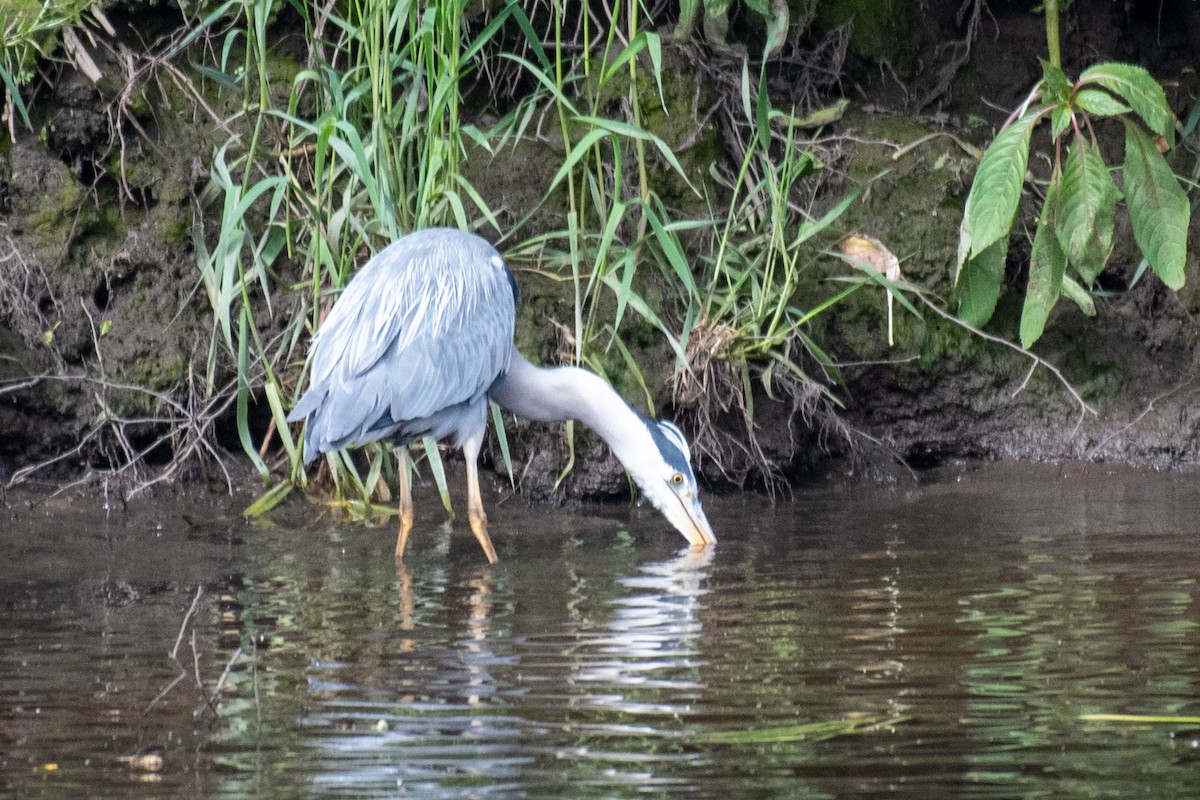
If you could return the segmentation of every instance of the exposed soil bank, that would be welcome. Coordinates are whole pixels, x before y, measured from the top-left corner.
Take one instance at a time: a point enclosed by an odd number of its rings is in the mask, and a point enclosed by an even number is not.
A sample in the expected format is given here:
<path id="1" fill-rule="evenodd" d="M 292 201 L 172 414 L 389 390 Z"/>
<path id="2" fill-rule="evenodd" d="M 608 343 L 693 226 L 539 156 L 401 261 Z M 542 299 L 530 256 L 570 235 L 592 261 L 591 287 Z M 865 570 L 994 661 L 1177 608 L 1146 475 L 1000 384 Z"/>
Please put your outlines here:
<path id="1" fill-rule="evenodd" d="M 30 100 L 34 132 L 17 125 L 15 144 L 0 143 L 0 480 L 32 464 L 58 459 L 39 476 L 66 479 L 146 451 L 152 465 L 188 451 L 192 468 L 205 462 L 206 442 L 238 449 L 230 430 L 232 357 L 219 357 L 210 373 L 211 310 L 195 269 L 195 239 L 206 234 L 202 194 L 213 152 L 229 134 L 175 84 L 159 75 L 136 75 L 137 90 L 129 96 L 122 65 L 96 51 L 107 78 L 96 85 L 68 68 Z M 895 347 L 887 347 L 882 294 L 861 291 L 817 322 L 813 335 L 842 366 L 844 420 L 863 435 L 851 437 L 876 464 L 887 469 L 894 454 L 921 468 L 955 458 L 1116 461 L 1159 468 L 1200 462 L 1200 381 L 1196 381 L 1197 253 L 1189 253 L 1187 287 L 1176 296 L 1150 276 L 1128 289 L 1139 262 L 1126 233 L 1100 283 L 1113 291 L 1091 321 L 1061 302 L 1036 353 L 1058 368 L 1095 414 L 1083 408 L 1049 372 L 1015 351 L 967 333 L 925 309 L 921 320 L 899 311 Z M 1041 18 L 1015 3 L 994 3 L 965 58 L 953 69 L 966 33 L 954 16 L 960 3 L 913 1 L 889 38 L 863 22 L 848 39 L 848 55 L 839 82 L 820 101 L 849 97 L 850 111 L 827 129 L 825 207 L 884 168 L 889 170 L 842 219 L 823 247 L 852 230 L 875 236 L 900 257 L 905 277 L 950 305 L 950 277 L 961 210 L 977 161 L 947 133 L 980 146 L 1037 79 L 1044 42 Z M 1066 70 L 1113 58 L 1142 63 L 1165 83 L 1176 114 L 1187 115 L 1196 89 L 1195 60 L 1200 8 L 1077 0 L 1064 20 Z M 536 497 L 605 496 L 628 491 L 622 471 L 596 440 L 580 434 L 571 478 L 556 486 L 568 452 L 561 432 L 534 426 L 509 431 L 523 489 Z M 756 429 L 764 448 L 793 478 L 852 448 L 836 436 L 824 436 L 778 398 L 759 392 Z M 544 162 L 523 148 L 474 167 L 477 184 L 502 206 L 517 204 L 550 178 L 530 167 Z M 554 358 L 553 324 L 571 319 L 571 298 L 528 280 L 522 332 L 534 357 Z M 988 333 L 1014 341 L 1026 251 L 1014 244 L 1008 265 L 1010 287 Z M 659 373 L 646 375 L 661 408 L 670 411 L 669 358 L 649 354 Z M 699 50 L 692 45 L 669 54 L 681 88 L 702 84 L 688 69 Z M 830 3 L 814 25 L 814 37 L 840 23 L 853 3 Z M 119 39 L 136 47 L 135 15 L 112 13 Z M 690 150 L 695 158 L 713 158 L 721 138 L 703 129 L 702 145 Z M 216 93 L 203 98 L 219 116 L 231 116 L 233 100 Z M 756 29 L 737 18 L 730 35 L 752 44 Z M 1195 157 L 1182 146 L 1172 166 L 1191 175 Z M 817 273 L 839 274 L 845 266 L 813 254 Z M 816 302 L 833 291 L 816 282 L 801 300 Z M 785 87 L 793 77 L 782 65 L 771 86 Z M 740 60 L 706 60 L 738 74 Z M 739 418 L 724 419 L 731 435 L 740 435 Z"/>

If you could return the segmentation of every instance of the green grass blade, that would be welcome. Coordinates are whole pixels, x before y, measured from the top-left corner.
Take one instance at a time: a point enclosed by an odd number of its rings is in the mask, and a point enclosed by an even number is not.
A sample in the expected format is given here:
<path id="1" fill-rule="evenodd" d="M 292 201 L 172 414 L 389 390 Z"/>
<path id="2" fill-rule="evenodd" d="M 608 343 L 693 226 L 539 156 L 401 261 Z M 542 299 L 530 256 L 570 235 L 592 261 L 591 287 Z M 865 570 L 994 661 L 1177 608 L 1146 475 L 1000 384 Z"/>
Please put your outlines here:
<path id="1" fill-rule="evenodd" d="M 295 486 L 289 481 L 282 481 L 272 486 L 242 511 L 244 517 L 259 517 L 273 509 L 289 495 Z"/>
<path id="2" fill-rule="evenodd" d="M 655 240 L 686 294 L 686 298 L 696 298 L 698 293 L 691 267 L 683 250 L 678 238 L 667 232 L 658 213 L 648 207 L 646 215 L 654 235 Z"/>
<path id="3" fill-rule="evenodd" d="M 0 79 L 3 83 L 9 99 L 13 107 L 17 112 L 28 128 L 32 131 L 32 124 L 28 115 L 26 107 L 15 80 L 8 70 L 0 65 Z"/>
<path id="4" fill-rule="evenodd" d="M 598 130 L 606 130 L 614 134 L 636 141 L 644 141 L 652 143 L 671 167 L 678 177 L 683 180 L 696 196 L 703 196 L 693 183 L 668 144 L 658 136 L 635 125 L 616 120 L 590 116 L 581 116 L 577 120 L 584 124 L 593 125 Z"/>
<path id="5" fill-rule="evenodd" d="M 451 500 L 444 466 L 436 440 L 425 436 L 422 440 L 425 455 L 428 461 L 444 507 L 450 520 L 454 520 L 455 516 Z"/>
<path id="6" fill-rule="evenodd" d="M 1083 721 L 1094 722 L 1114 722 L 1142 724 L 1200 725 L 1200 716 L 1148 715 L 1105 713 L 1080 714 L 1079 719 Z"/>
<path id="7" fill-rule="evenodd" d="M 367 490 L 367 500 L 378 495 L 377 489 L 380 485 L 380 480 L 384 464 L 388 461 L 388 454 L 383 446 L 367 449 L 368 469 L 364 484 Z"/>
<path id="8" fill-rule="evenodd" d="M 244 451 L 265 481 L 269 478 L 269 469 L 258 453 L 252 441 L 249 428 L 248 410 L 250 389 L 249 376 L 253 373 L 249 363 L 249 345 L 250 337 L 246 328 L 250 323 L 249 310 L 243 309 L 239 316 L 238 357 L 238 374 L 236 404 L 236 426 L 239 439 Z"/>
<path id="9" fill-rule="evenodd" d="M 625 364 L 629 374 L 633 377 L 643 394 L 649 414 L 652 418 L 657 417 L 652 393 L 648 386 L 641 369 L 636 360 L 618 335 L 615 328 L 610 326 L 608 329 L 611 340 L 616 346 Z"/>
<path id="10" fill-rule="evenodd" d="M 663 333 L 680 363 L 686 363 L 686 358 L 680 342 L 666 325 L 658 314 L 636 293 L 630 292 L 627 299 L 629 305 L 662 333 Z M 611 290 L 618 293 L 622 291 L 622 286 L 612 274 L 607 274 L 603 280 Z"/>
<path id="11" fill-rule="evenodd" d="M 186 34 L 178 41 L 173 44 L 162 57 L 162 61 L 170 61 L 193 44 L 198 38 L 206 34 L 215 23 L 226 19 L 231 16 L 231 12 L 243 5 L 243 0 L 228 0 L 212 10 L 197 24 L 193 26 L 188 26 Z"/>
<path id="12" fill-rule="evenodd" d="M 571 116 L 578 117 L 578 112 L 564 91 L 564 87 L 559 85 L 549 73 L 548 70 L 541 69 L 523 57 L 510 53 L 501 53 L 500 57 L 513 62 L 525 68 L 533 79 L 548 92 L 555 102 L 563 107 L 564 112 Z"/>
<path id="13" fill-rule="evenodd" d="M 345 484 L 348 482 L 356 494 L 365 501 L 369 500 L 370 493 L 358 471 L 357 466 L 350 451 L 345 448 L 329 454 L 327 458 L 338 494 L 344 497 L 347 493 Z"/>
<path id="14" fill-rule="evenodd" d="M 541 36 L 534 28 L 519 0 L 506 0 L 506 10 L 515 20 L 522 33 L 522 40 L 534 53 L 543 72 L 548 73 L 553 70 L 553 65 L 541 43 Z"/>
<path id="15" fill-rule="evenodd" d="M 839 736 L 871 732 L 892 728 L 905 722 L 910 718 L 900 715 L 873 715 L 765 728 L 755 728 L 731 731 L 700 732 L 689 736 L 689 741 L 706 744 L 751 745 L 776 744 L 805 741 L 823 741 Z"/>
<path id="16" fill-rule="evenodd" d="M 546 191 L 547 195 L 551 194 L 559 185 L 591 151 L 592 146 L 610 135 L 607 130 L 596 128 L 587 133 L 571 150 L 551 181 Z"/>
<path id="17" fill-rule="evenodd" d="M 816 306 L 806 312 L 798 312 L 793 322 L 793 326 L 799 326 L 807 323 L 820 314 L 834 307 L 844 299 L 867 283 L 866 278 L 859 277 L 851 280 L 851 285 L 832 296 L 826 299 Z"/>
<path id="18" fill-rule="evenodd" d="M 493 429 L 497 438 L 497 442 L 500 448 L 504 465 L 511 484 L 515 489 L 515 478 L 505 423 L 504 424 L 502 409 L 493 401 L 489 400 L 489 405 L 493 422 Z"/>
<path id="19" fill-rule="evenodd" d="M 617 263 L 619 268 L 620 279 L 619 288 L 615 290 L 617 303 L 612 326 L 614 331 L 619 330 L 629 299 L 634 293 L 632 286 L 633 279 L 636 273 L 637 263 L 636 251 L 630 249 L 625 251 Z"/>
<path id="20" fill-rule="evenodd" d="M 287 454 L 289 463 L 295 464 L 301 459 L 298 449 L 292 437 L 290 427 L 286 420 L 286 416 L 280 395 L 278 384 L 273 381 L 268 381 L 263 388 L 268 401 L 277 432 Z"/>
<path id="21" fill-rule="evenodd" d="M 797 235 L 790 246 L 795 249 L 823 231 L 843 214 L 873 182 L 888 174 L 889 170 L 884 170 L 869 178 L 865 183 L 848 194 L 832 207 L 816 222 L 805 221 L 799 227 Z"/>
<path id="22" fill-rule="evenodd" d="M 554 483 L 552 490 L 557 491 L 562 483 L 570 474 L 574 470 L 575 459 L 574 420 L 567 420 L 564 426 L 566 440 L 568 447 L 568 461 Z"/>

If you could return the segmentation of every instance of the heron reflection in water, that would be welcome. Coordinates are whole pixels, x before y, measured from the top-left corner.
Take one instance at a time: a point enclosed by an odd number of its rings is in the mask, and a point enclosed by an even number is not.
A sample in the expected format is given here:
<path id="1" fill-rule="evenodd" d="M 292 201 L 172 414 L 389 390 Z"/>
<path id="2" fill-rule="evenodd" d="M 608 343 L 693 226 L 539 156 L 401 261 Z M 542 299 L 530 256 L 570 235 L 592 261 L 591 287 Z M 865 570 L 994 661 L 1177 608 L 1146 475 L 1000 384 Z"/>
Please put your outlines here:
<path id="1" fill-rule="evenodd" d="M 497 251 L 480 236 L 452 229 L 432 228 L 405 235 L 375 255 L 347 285 L 314 338 L 309 386 L 287 419 L 291 422 L 307 419 L 303 454 L 306 464 L 322 453 L 381 440 L 394 441 L 399 450 L 399 531 L 395 556 L 402 558 L 413 523 L 407 444 L 415 439 L 452 437 L 464 455 L 467 471 L 469 525 L 491 564 L 498 560 L 489 535 L 480 490 L 477 462 L 485 431 L 488 397 L 513 413 L 537 421 L 553 422 L 577 419 L 594 429 L 606 442 L 652 504 L 698 549 L 716 541 L 701 505 L 687 440 L 672 422 L 648 420 L 632 409 L 606 381 L 588 370 L 572 367 L 540 368 L 525 360 L 513 343 L 517 289 L 509 269 Z"/>

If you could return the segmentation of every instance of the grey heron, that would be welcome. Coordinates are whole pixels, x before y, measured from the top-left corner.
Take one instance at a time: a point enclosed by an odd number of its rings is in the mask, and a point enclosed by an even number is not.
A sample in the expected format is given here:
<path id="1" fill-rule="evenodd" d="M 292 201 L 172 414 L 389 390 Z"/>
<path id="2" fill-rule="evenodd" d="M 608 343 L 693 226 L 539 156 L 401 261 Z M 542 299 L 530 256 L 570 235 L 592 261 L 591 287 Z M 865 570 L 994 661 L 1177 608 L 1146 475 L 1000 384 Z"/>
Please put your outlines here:
<path id="1" fill-rule="evenodd" d="M 537 421 L 579 420 L 597 431 L 652 503 L 698 549 L 716 541 L 701 505 L 687 440 L 672 422 L 649 420 L 633 410 L 605 380 L 590 371 L 574 367 L 537 368 L 519 353 L 513 342 L 517 296 L 516 283 L 500 254 L 484 238 L 452 228 L 430 228 L 405 235 L 380 251 L 351 279 L 314 336 L 309 386 L 288 417 L 289 423 L 307 419 L 303 448 L 306 465 L 322 453 L 385 439 L 395 442 L 400 456 L 398 558 L 402 558 L 413 523 L 407 444 L 426 435 L 438 439 L 451 436 L 463 452 L 467 470 L 469 525 L 491 564 L 497 561 L 480 492 L 477 461 L 485 433 L 488 397 L 513 413 Z"/>

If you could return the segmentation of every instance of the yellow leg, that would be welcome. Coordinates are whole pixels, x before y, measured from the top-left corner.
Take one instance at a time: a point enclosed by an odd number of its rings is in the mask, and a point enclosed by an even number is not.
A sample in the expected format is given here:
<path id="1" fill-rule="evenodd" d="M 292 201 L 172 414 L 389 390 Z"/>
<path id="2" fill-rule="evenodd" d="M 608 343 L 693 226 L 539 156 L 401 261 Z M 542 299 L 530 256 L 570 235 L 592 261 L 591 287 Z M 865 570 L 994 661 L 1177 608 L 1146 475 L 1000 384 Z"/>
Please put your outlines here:
<path id="1" fill-rule="evenodd" d="M 478 457 L 482 444 L 482 430 L 478 435 L 472 436 L 463 442 L 463 451 L 467 469 L 468 487 L 468 515 L 471 529 L 490 563 L 495 564 L 498 558 L 487 530 L 487 518 L 482 502 L 478 472 Z"/>
<path id="2" fill-rule="evenodd" d="M 412 576 L 404 562 L 397 559 L 395 565 L 397 580 L 399 620 L 397 627 L 400 631 L 411 632 L 415 629 L 415 601 Z M 409 652 L 414 651 L 416 644 L 412 638 L 405 638 L 400 641 L 399 652 Z"/>
<path id="3" fill-rule="evenodd" d="M 398 489 L 399 499 L 398 503 L 399 531 L 395 549 L 395 557 L 398 561 L 403 558 L 409 535 L 413 526 L 414 517 L 411 493 L 410 472 L 410 461 L 407 446 L 402 446 L 397 449 L 398 463 Z"/>

